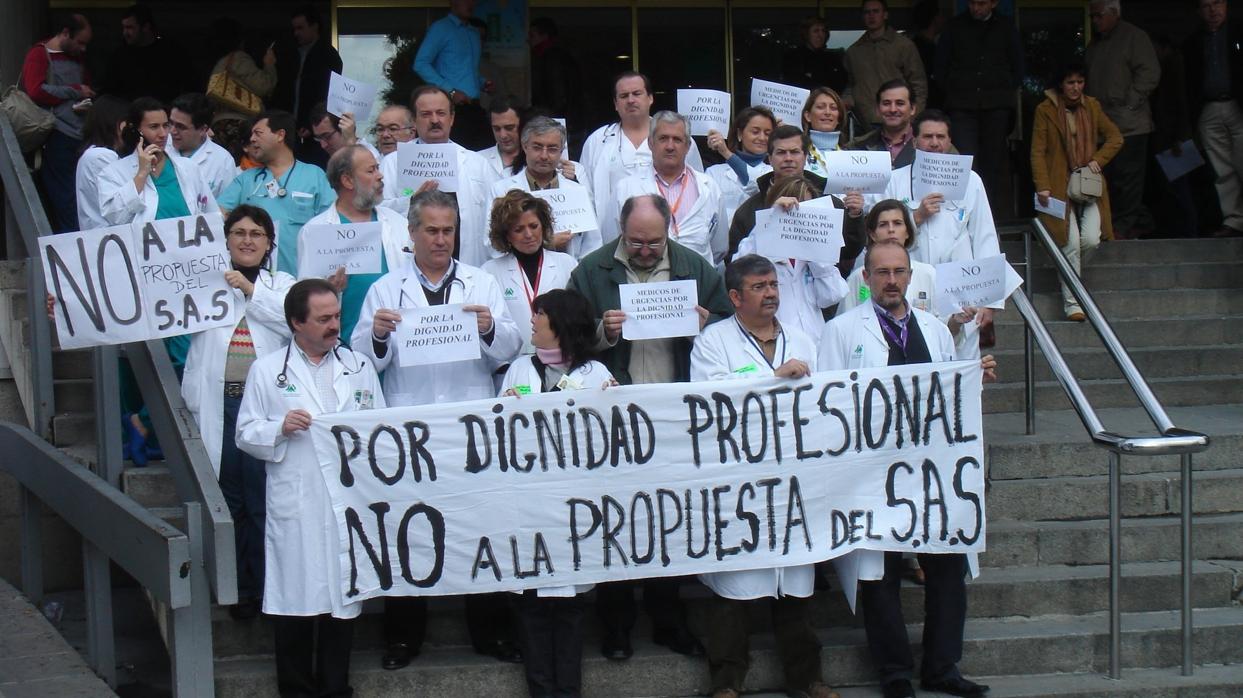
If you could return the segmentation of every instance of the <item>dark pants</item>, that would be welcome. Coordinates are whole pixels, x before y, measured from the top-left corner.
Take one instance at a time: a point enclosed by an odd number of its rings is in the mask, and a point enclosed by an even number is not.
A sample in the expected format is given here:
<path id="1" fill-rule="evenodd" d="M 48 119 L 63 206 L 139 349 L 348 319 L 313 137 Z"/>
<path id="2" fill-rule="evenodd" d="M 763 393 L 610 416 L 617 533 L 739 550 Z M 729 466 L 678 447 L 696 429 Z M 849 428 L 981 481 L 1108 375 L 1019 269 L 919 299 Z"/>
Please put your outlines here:
<path id="1" fill-rule="evenodd" d="M 533 698 L 577 698 L 581 696 L 581 666 L 584 608 L 582 600 L 578 597 L 538 597 L 535 591 L 529 590 L 513 597 L 518 639 L 523 653 L 529 695 Z"/>
<path id="2" fill-rule="evenodd" d="M 921 678 L 927 682 L 960 677 L 956 664 L 961 660 L 966 610 L 965 575 L 967 571 L 966 556 L 959 554 L 920 554 L 918 559 L 925 576 L 925 621 L 923 635 Z M 885 574 L 881 581 L 859 582 L 860 597 L 869 649 L 883 684 L 898 679 L 911 679 L 914 664 L 901 607 L 899 591 L 903 568 L 901 553 L 887 552 L 885 556 Z"/>
<path id="3" fill-rule="evenodd" d="M 706 646 L 709 664 L 712 691 L 729 688 L 740 692 L 749 667 L 749 649 L 748 608 L 756 604 L 767 604 L 771 610 L 773 629 L 779 656 L 783 666 L 787 692 L 806 691 L 811 684 L 822 680 L 820 657 L 821 644 L 809 622 L 810 598 L 783 596 L 778 598 L 743 601 L 716 597 L 713 603 Z"/>
<path id="4" fill-rule="evenodd" d="M 234 437 L 241 398 L 225 397 L 223 405 L 223 429 L 219 479 L 221 490 L 234 521 L 239 601 L 262 598 L 264 575 L 264 542 L 266 471 L 264 463 L 237 448 Z"/>
<path id="5" fill-rule="evenodd" d="M 1133 228 L 1151 229 L 1153 225 L 1152 217 L 1142 200 L 1146 173 L 1148 134 L 1125 136 L 1123 146 L 1114 159 L 1103 169 L 1109 192 L 1113 229 L 1116 236 L 1131 237 Z"/>
<path id="6" fill-rule="evenodd" d="M 596 587 L 596 607 L 605 635 L 629 634 L 637 621 L 638 609 L 634 594 L 635 587 L 642 587 L 644 607 L 651 619 L 654 631 L 671 631 L 686 627 L 685 613 L 679 594 L 682 579 L 677 576 L 644 580 L 640 582 L 624 581 L 601 584 Z"/>
<path id="7" fill-rule="evenodd" d="M 1007 162 L 1009 152 L 1007 138 L 1013 127 L 1014 113 L 1012 109 L 983 109 L 979 110 L 956 110 L 951 112 L 951 140 L 959 153 L 973 155 L 973 168 L 982 180 L 991 204 L 996 211 L 1001 203 L 1008 200 L 1009 180 L 1006 176 Z"/>
<path id="8" fill-rule="evenodd" d="M 353 636 L 353 621 L 337 619 L 324 615 L 304 617 L 272 615 L 271 619 L 274 631 L 278 689 L 281 698 L 347 698 L 354 693 L 349 684 L 349 670 Z"/>
<path id="9" fill-rule="evenodd" d="M 43 157 L 40 176 L 48 204 L 47 213 L 53 232 L 59 233 L 79 230 L 76 205 L 76 167 L 82 142 L 54 129 L 43 148 Z"/>
<path id="10" fill-rule="evenodd" d="M 514 642 L 513 618 L 506 592 L 493 593 L 468 595 L 464 597 L 467 627 L 472 643 L 477 650 L 499 642 Z M 425 597 L 389 597 L 385 599 L 384 618 L 384 631 L 386 644 L 406 643 L 414 654 L 420 650 L 426 635 L 427 613 L 427 601 Z"/>

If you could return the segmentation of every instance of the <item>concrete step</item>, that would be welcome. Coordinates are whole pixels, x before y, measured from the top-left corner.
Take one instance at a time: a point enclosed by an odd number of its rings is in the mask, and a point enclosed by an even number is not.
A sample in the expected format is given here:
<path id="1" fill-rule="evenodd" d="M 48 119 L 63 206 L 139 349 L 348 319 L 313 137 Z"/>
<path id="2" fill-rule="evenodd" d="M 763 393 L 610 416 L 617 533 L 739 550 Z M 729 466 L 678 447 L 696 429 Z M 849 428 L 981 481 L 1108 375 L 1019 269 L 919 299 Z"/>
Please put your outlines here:
<path id="1" fill-rule="evenodd" d="M 93 378 L 94 374 L 91 349 L 81 349 L 79 350 L 59 350 L 53 353 L 53 370 L 55 377 L 64 379 L 75 378 Z"/>
<path id="2" fill-rule="evenodd" d="M 1243 266 L 1238 259 L 1228 259 L 1158 264 L 1098 264 L 1094 258 L 1084 268 L 1083 279 L 1089 292 L 1120 290 L 1161 290 L 1173 288 L 1243 288 Z M 1050 292 L 1059 288 L 1060 278 L 1050 264 L 1036 266 L 1033 270 L 1032 284 L 1036 292 Z"/>
<path id="3" fill-rule="evenodd" d="M 1180 339 L 1187 347 L 1243 343 L 1243 315 L 1197 315 L 1153 319 L 1109 318 L 1110 325 L 1125 347 L 1131 350 L 1144 347 L 1169 346 L 1172 337 Z M 1063 321 L 1059 315 L 1043 317 L 1043 321 L 1062 351 L 1080 348 L 1102 349 L 1101 340 L 1089 323 Z M 997 342 L 996 351 L 1021 351 L 1023 347 L 1022 317 L 1015 310 L 1008 310 L 995 315 Z"/>
<path id="4" fill-rule="evenodd" d="M 1076 617 L 1058 616 L 968 620 L 961 670 L 968 676 L 1011 675 L 1016 679 L 1060 673 L 1102 673 L 1108 665 L 1108 619 L 1103 613 Z M 523 695 L 522 669 L 516 665 L 504 665 L 455 648 L 429 648 L 408 667 L 392 673 L 379 668 L 380 651 L 355 651 L 350 676 L 357 695 L 380 697 L 418 695 L 436 696 Z M 584 694 L 599 697 L 704 695 L 708 690 L 706 661 L 679 656 L 648 643 L 636 633 L 635 656 L 627 662 L 609 662 L 597 656 L 591 644 L 584 648 L 583 667 Z M 1123 614 L 1123 665 L 1127 667 L 1171 667 L 1181 662 L 1179 615 L 1165 611 Z M 829 682 L 841 686 L 864 686 L 876 681 L 860 627 L 820 631 L 822 671 Z M 1243 660 L 1243 644 L 1236 641 L 1243 626 L 1243 609 L 1228 607 L 1196 611 L 1193 647 L 1198 662 L 1231 663 Z M 216 694 L 221 698 L 276 698 L 275 669 L 269 657 L 217 661 L 216 666 Z M 746 689 L 751 691 L 774 690 L 782 684 L 781 671 L 770 634 L 752 636 L 751 663 Z M 913 648 L 917 654 L 921 626 L 908 626 Z"/>
<path id="5" fill-rule="evenodd" d="M 54 383 L 54 401 L 58 412 L 92 412 L 94 408 L 94 399 L 93 380 L 88 378 L 73 378 L 65 379 L 55 378 Z"/>
<path id="6" fill-rule="evenodd" d="M 986 441 L 989 451 L 989 478 L 994 482 L 1005 480 L 1025 480 L 1052 477 L 1108 475 L 1108 451 L 1091 445 L 1085 432 L 1081 432 L 1081 438 L 1054 442 L 1045 440 L 1039 434 L 1026 440 L 1001 443 Z M 1243 450 L 1243 434 L 1226 435 L 1212 434 L 1210 449 L 1193 457 L 1193 466 L 1196 478 L 1204 471 L 1238 468 L 1243 463 L 1239 455 Z M 1122 464 L 1124 476 L 1133 474 L 1159 472 L 1178 473 L 1180 468 L 1180 456 L 1158 456 L 1154 457 L 1123 457 Z"/>
<path id="7" fill-rule="evenodd" d="M 1036 521 L 1105 518 L 1108 514 L 1108 478 L 1104 476 L 1084 476 L 1080 477 L 1054 477 L 1039 479 L 993 481 L 987 492 L 987 510 L 989 521 Z M 1128 517 L 1157 516 L 1180 513 L 1181 485 L 1178 473 L 1158 473 L 1131 474 L 1121 480 L 1122 515 Z M 1193 512 L 1198 513 L 1232 513 L 1243 510 L 1243 469 L 1227 469 L 1195 473 L 1193 480 Z"/>
<path id="8" fill-rule="evenodd" d="M 92 444 L 96 438 L 94 413 L 84 412 L 70 412 L 54 415 L 53 420 L 53 444 L 58 447 L 65 447 Z"/>
<path id="9" fill-rule="evenodd" d="M 1092 296 L 1101 310 L 1110 321 L 1120 318 L 1160 318 L 1187 315 L 1231 315 L 1243 313 L 1243 295 L 1235 289 L 1202 289 L 1173 288 L 1164 290 L 1121 290 L 1093 291 Z M 1043 319 L 1062 319 L 1062 301 L 1060 292 L 1045 292 L 1040 288 L 1033 299 L 1033 304 Z"/>
<path id="10" fill-rule="evenodd" d="M 1222 344 L 1218 345 L 1191 345 L 1130 348 L 1128 353 L 1146 379 L 1201 376 L 1236 371 L 1243 373 L 1243 344 Z M 1121 379 L 1122 374 L 1111 356 L 1101 347 L 1061 349 L 1062 354 L 1076 377 L 1096 379 Z M 1024 354 L 1022 350 L 994 351 L 998 364 L 998 378 L 1001 383 L 1022 382 Z M 1054 381 L 1055 377 L 1044 355 L 1036 348 L 1035 353 L 1035 380 L 1040 381 Z"/>
<path id="11" fill-rule="evenodd" d="M 128 467 L 122 472 L 121 489 L 142 506 L 153 509 L 180 506 L 180 500 L 177 496 L 174 483 L 167 467 L 152 464 L 145 467 Z"/>
<path id="12" fill-rule="evenodd" d="M 1239 260 L 1243 258 L 1243 239 L 1222 239 L 1198 238 L 1185 239 L 1106 241 L 1101 244 L 1089 261 L 1089 266 L 1121 264 L 1155 266 L 1166 266 L 1171 264 Z M 1022 243 L 1017 240 L 1002 240 L 1002 250 L 1013 263 L 1023 259 Z M 1051 262 L 1040 245 L 1033 243 L 1035 267 L 1051 266 Z"/>
<path id="13" fill-rule="evenodd" d="M 1203 375 L 1192 377 L 1152 378 L 1147 381 L 1162 404 L 1167 407 L 1230 404 L 1243 402 L 1243 374 Z M 1084 376 L 1077 376 L 1093 408 L 1131 407 L 1139 404 L 1128 384 L 1120 379 L 1097 380 Z M 1024 410 L 1024 385 L 1020 382 L 1007 382 L 984 386 L 983 409 L 984 413 L 1010 413 Z M 1038 410 L 1068 410 L 1071 406 L 1061 386 L 1054 382 L 1038 382 L 1035 387 L 1035 400 Z"/>

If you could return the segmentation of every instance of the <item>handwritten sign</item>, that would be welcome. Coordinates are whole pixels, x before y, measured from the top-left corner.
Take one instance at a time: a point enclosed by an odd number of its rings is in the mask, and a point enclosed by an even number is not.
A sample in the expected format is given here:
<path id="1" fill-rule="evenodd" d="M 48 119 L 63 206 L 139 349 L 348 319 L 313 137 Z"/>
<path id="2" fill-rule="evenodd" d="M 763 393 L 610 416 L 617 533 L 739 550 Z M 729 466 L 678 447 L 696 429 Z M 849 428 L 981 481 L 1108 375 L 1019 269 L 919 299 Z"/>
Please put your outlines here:
<path id="1" fill-rule="evenodd" d="M 399 143 L 395 155 L 397 159 L 397 186 L 405 193 L 413 194 L 426 181 L 431 180 L 437 182 L 439 190 L 447 192 L 456 192 L 458 188 L 458 172 L 459 168 L 457 146 L 451 143 L 441 144 L 426 144 L 413 142 Z"/>
<path id="2" fill-rule="evenodd" d="M 890 180 L 891 174 L 891 166 L 889 154 L 885 151 L 830 151 L 823 154 L 827 181 L 825 189 L 827 193 L 840 194 L 851 191 L 856 191 L 866 194 L 883 194 Z"/>
<path id="3" fill-rule="evenodd" d="M 973 157 L 969 155 L 962 155 L 933 153 L 917 150 L 912 168 L 912 196 L 914 201 L 920 201 L 929 194 L 936 193 L 943 195 L 946 200 L 953 201 L 965 199 L 968 191 Z"/>
<path id="4" fill-rule="evenodd" d="M 339 117 L 347 113 L 351 113 L 356 123 L 361 124 L 366 122 L 371 113 L 377 92 L 377 86 L 347 78 L 333 71 L 330 76 L 326 107 L 328 112 Z"/>
<path id="5" fill-rule="evenodd" d="M 401 319 L 391 341 L 396 343 L 398 365 L 404 367 L 472 360 L 480 358 L 478 327 L 475 313 L 463 310 L 464 306 L 460 304 L 401 309 Z"/>
<path id="6" fill-rule="evenodd" d="M 624 284 L 619 286 L 620 308 L 626 315 L 622 329 L 622 337 L 628 340 L 640 340 L 699 335 L 699 317 L 697 311 L 697 284 L 693 279 L 667 282 Z"/>
<path id="7" fill-rule="evenodd" d="M 141 341 L 190 333 L 236 323 L 235 298 L 223 275 L 231 268 L 221 217 L 216 213 L 48 236 L 39 240 L 47 290 L 56 298 L 55 315 L 60 346 L 66 349 Z"/>
<path id="8" fill-rule="evenodd" d="M 1004 301 L 1008 294 L 1007 283 L 1009 266 L 1003 254 L 979 259 L 949 262 L 935 265 L 934 306 L 938 314 L 949 314 L 967 307 L 987 307 Z"/>
<path id="9" fill-rule="evenodd" d="M 328 277 L 344 266 L 346 274 L 376 274 L 382 271 L 383 245 L 383 224 L 379 222 L 335 225 L 306 225 L 300 230 L 298 245 L 298 278 Z"/>
<path id="10" fill-rule="evenodd" d="M 724 135 L 728 134 L 731 110 L 731 97 L 729 93 L 720 91 L 703 89 L 678 89 L 677 94 L 677 111 L 688 120 L 692 136 L 707 136 L 710 130 L 715 130 Z"/>
<path id="11" fill-rule="evenodd" d="M 754 233 L 757 253 L 771 259 L 798 259 L 826 264 L 837 264 L 844 244 L 843 228 L 845 211 L 832 206 L 809 206 L 805 203 L 798 208 L 787 212 L 777 209 L 757 211 Z"/>
<path id="12" fill-rule="evenodd" d="M 561 232 L 581 233 L 598 229 L 599 225 L 586 188 L 579 186 L 567 186 L 554 189 L 538 190 L 531 192 L 533 196 L 547 201 L 552 209 L 553 219 L 553 231 Z"/>
<path id="13" fill-rule="evenodd" d="M 808 89 L 752 78 L 751 93 L 751 105 L 767 107 L 785 124 L 801 127 L 803 107 L 810 93 Z"/>

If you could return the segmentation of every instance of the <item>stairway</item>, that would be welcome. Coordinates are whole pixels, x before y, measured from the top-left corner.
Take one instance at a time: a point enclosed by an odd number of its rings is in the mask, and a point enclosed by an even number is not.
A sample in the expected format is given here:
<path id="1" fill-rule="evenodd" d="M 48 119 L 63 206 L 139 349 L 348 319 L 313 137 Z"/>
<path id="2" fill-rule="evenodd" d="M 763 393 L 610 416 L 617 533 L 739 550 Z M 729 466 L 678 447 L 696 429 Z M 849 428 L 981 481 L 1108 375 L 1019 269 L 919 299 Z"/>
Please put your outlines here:
<path id="1" fill-rule="evenodd" d="M 1123 682 L 1104 680 L 1108 659 L 1107 452 L 1093 447 L 1041 357 L 1037 357 L 1037 435 L 1023 435 L 1022 327 L 1016 311 L 997 314 L 1000 383 L 985 387 L 985 421 L 990 475 L 988 550 L 982 557 L 983 575 L 970 584 L 963 672 L 995 686 L 991 696 L 1152 696 L 1243 696 L 1243 609 L 1239 604 L 1243 561 L 1243 428 L 1243 240 L 1108 242 L 1089 263 L 1086 282 L 1177 425 L 1208 432 L 1214 441 L 1209 451 L 1196 457 L 1194 585 L 1196 677 L 1179 677 L 1179 480 L 1177 458 L 1124 459 L 1123 508 Z M 393 673 L 380 669 L 381 637 L 377 603 L 368 605 L 357 625 L 351 675 L 358 696 L 525 696 L 521 668 L 477 656 L 469 649 L 459 599 L 434 599 L 424 651 L 408 668 Z M 1151 427 L 1089 326 L 1060 320 L 1060 303 L 1050 266 L 1037 260 L 1035 272 L 1036 305 L 1107 427 L 1123 433 L 1151 433 Z M 634 633 L 636 654 L 629 662 L 615 663 L 599 658 L 594 614 L 589 611 L 584 660 L 584 692 L 590 696 L 689 696 L 707 691 L 706 662 L 677 656 L 649 641 L 644 619 Z M 276 697 L 270 626 L 263 618 L 240 624 L 219 607 L 213 613 L 217 694 L 223 698 Z M 859 620 L 850 614 L 838 591 L 821 591 L 813 601 L 813 622 L 822 636 L 824 675 L 849 698 L 878 695 Z M 180 514 L 171 481 L 163 467 L 128 468 L 122 486 L 132 497 L 173 520 Z M 773 691 L 783 684 L 766 618 L 755 609 L 749 690 Z M 92 437 L 89 413 L 58 414 L 57 444 L 85 453 Z M 709 609 L 707 591 L 696 584 L 683 589 L 692 628 L 702 634 Z M 911 585 L 902 590 L 908 620 L 921 620 L 922 591 Z M 77 389 L 82 363 L 57 356 L 57 374 Z M 6 289 L 3 307 L 15 307 L 17 289 Z M 89 393 L 67 404 L 89 406 Z M 911 637 L 917 645 L 921 627 L 911 624 Z M 1012 261 L 1022 252 L 1006 246 Z"/>

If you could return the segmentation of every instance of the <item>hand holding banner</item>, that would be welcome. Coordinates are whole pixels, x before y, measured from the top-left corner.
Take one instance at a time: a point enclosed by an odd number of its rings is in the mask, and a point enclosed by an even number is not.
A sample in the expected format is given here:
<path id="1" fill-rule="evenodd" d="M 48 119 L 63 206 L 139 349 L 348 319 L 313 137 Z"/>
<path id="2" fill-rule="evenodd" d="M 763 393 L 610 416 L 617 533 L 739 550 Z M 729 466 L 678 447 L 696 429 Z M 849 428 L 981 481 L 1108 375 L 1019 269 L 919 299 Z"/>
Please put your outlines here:
<path id="1" fill-rule="evenodd" d="M 330 76 L 329 89 L 327 97 L 326 108 L 328 112 L 339 117 L 347 113 L 352 113 L 356 123 L 363 124 L 369 118 L 377 92 L 377 86 L 347 78 L 333 71 Z"/>
<path id="2" fill-rule="evenodd" d="M 677 111 L 689 121 L 692 136 L 706 136 L 710 130 L 715 130 L 724 135 L 729 134 L 731 98 L 729 93 L 714 90 L 700 89 L 678 89 L 677 94 Z"/>
<path id="3" fill-rule="evenodd" d="M 344 267 L 346 274 L 376 274 L 381 272 L 383 257 L 383 224 L 379 222 L 334 225 L 305 225 L 299 233 L 298 278 L 329 277 L 339 268 Z"/>
<path id="4" fill-rule="evenodd" d="M 699 334 L 699 316 L 697 310 L 697 284 L 693 279 L 679 281 L 625 284 L 619 286 L 620 308 L 626 315 L 622 328 L 622 337 L 628 340 L 638 340 L 690 336 Z"/>
<path id="5" fill-rule="evenodd" d="M 395 156 L 399 158 L 397 162 L 397 186 L 407 196 L 414 193 L 428 180 L 437 182 L 439 190 L 446 192 L 456 192 L 458 188 L 458 171 L 459 167 L 457 146 L 452 143 L 440 144 L 425 144 L 411 141 L 406 143 L 399 143 Z"/>
<path id="6" fill-rule="evenodd" d="M 476 314 L 465 310 L 462 304 L 400 309 L 402 318 L 389 341 L 396 345 L 398 365 L 404 367 L 446 363 L 478 359 L 481 355 Z"/>
<path id="7" fill-rule="evenodd" d="M 929 194 L 939 193 L 948 201 L 962 200 L 966 197 L 969 186 L 973 156 L 936 153 L 917 150 L 911 172 L 913 201 L 919 202 Z"/>

